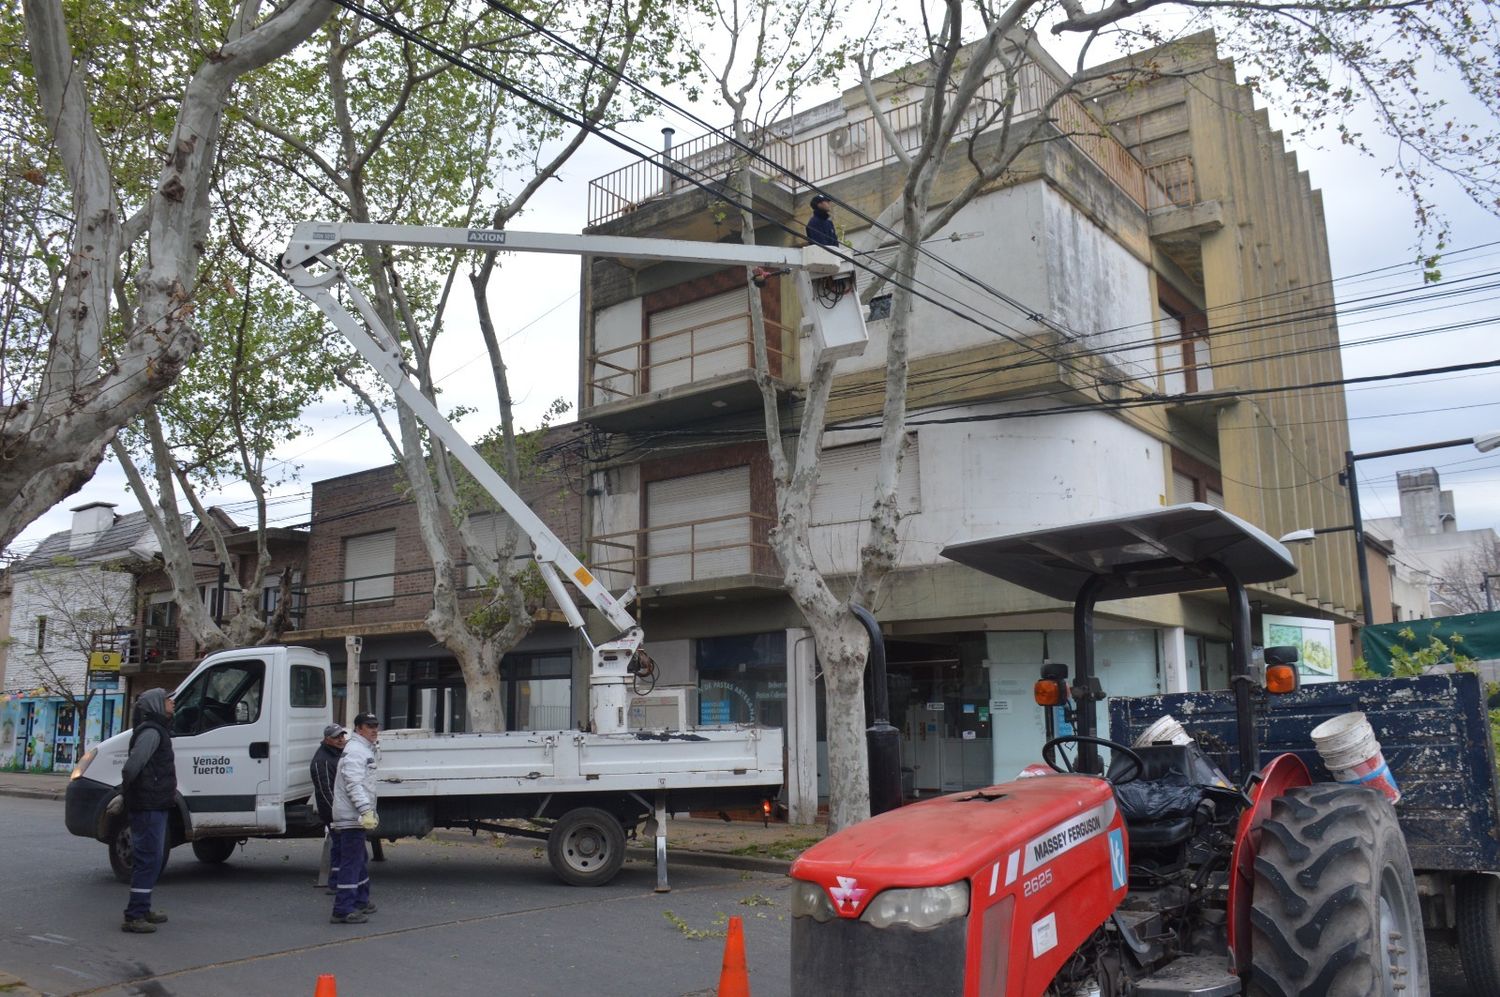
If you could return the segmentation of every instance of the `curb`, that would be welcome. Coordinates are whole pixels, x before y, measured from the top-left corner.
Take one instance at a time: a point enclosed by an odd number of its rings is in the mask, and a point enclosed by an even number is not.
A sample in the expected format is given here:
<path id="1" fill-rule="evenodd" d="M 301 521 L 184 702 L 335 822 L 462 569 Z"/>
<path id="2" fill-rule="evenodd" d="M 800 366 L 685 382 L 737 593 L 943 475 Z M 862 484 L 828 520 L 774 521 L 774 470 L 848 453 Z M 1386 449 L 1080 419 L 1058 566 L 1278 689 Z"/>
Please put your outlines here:
<path id="1" fill-rule="evenodd" d="M 60 790 L 34 789 L 18 787 L 8 787 L 0 786 L 0 796 L 8 796 L 21 798 L 55 800 L 63 800 L 65 793 L 65 789 Z M 8 985 L 1 982 L 0 986 Z M 5 978 L 0 977 L 1 981 Z"/>

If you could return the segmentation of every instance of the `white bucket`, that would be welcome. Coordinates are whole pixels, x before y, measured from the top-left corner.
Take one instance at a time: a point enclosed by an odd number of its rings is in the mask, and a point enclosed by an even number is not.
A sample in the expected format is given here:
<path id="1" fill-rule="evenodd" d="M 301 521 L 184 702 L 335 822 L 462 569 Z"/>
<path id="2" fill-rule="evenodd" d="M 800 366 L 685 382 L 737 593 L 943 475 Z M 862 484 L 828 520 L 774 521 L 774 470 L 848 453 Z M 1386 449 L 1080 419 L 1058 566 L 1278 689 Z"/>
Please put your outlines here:
<path id="1" fill-rule="evenodd" d="M 1324 763 L 1335 780 L 1342 783 L 1359 785 L 1384 793 L 1393 804 L 1401 800 L 1401 793 L 1383 756 L 1381 747 L 1363 713 L 1355 712 L 1333 718 L 1321 724 L 1310 733 Z"/>
<path id="2" fill-rule="evenodd" d="M 1133 747 L 1148 747 L 1154 744 L 1167 743 L 1182 745 L 1193 743 L 1193 739 L 1171 715 L 1164 715 L 1143 731 L 1134 742 Z"/>

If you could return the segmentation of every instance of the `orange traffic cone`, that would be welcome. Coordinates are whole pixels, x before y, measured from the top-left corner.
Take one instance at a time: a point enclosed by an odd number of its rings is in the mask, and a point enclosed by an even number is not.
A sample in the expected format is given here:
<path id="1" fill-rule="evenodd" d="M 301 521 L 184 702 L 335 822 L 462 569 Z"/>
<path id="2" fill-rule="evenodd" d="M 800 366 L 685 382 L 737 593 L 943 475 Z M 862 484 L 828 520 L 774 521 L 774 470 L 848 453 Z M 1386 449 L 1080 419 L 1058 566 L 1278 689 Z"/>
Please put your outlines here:
<path id="1" fill-rule="evenodd" d="M 720 979 L 716 997 L 750 997 L 750 990 L 744 943 L 742 919 L 738 916 L 731 916 L 729 921 Z"/>
<path id="2" fill-rule="evenodd" d="M 314 995 L 314 997 L 337 997 L 337 989 L 335 976 L 332 974 L 320 974 L 317 980 Z"/>

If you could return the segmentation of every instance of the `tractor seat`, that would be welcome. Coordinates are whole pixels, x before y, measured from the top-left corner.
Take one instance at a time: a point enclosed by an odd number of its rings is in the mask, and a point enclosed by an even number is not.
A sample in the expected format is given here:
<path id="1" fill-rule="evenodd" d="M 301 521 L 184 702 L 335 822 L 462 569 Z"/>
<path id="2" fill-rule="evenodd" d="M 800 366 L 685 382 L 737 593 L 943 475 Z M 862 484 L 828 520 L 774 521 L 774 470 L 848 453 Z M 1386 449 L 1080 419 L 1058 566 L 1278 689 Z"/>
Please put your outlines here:
<path id="1" fill-rule="evenodd" d="M 1207 798 L 1206 785 L 1221 777 L 1196 744 L 1183 745 L 1162 744 L 1135 748 L 1145 764 L 1139 778 L 1113 787 L 1133 846 L 1164 847 L 1183 843 L 1191 837 L 1197 823 L 1196 819 Z M 1126 776 L 1135 765 L 1123 756 L 1115 755 L 1108 770 L 1111 777 Z"/>

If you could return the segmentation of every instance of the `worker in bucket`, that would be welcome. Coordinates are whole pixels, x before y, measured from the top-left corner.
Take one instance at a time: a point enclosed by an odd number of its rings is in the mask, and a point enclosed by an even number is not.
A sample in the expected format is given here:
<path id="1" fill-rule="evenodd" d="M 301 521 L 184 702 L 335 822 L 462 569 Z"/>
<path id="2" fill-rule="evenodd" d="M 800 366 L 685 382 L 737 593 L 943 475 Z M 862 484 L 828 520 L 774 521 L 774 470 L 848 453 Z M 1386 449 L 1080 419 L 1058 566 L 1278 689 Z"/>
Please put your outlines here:
<path id="1" fill-rule="evenodd" d="M 806 237 L 813 244 L 824 246 L 838 246 L 839 241 L 831 215 L 832 199 L 826 195 L 821 193 L 813 196 L 810 203 L 813 212 L 806 224 Z"/>
<path id="2" fill-rule="evenodd" d="M 339 865 L 336 834 L 331 828 L 334 789 L 338 765 L 349 736 L 347 729 L 337 724 L 329 724 L 324 728 L 322 742 L 311 760 L 309 769 L 314 791 L 314 799 L 319 818 L 325 829 L 325 838 L 316 887 L 326 887 L 330 894 L 336 893 L 337 872 Z"/>
<path id="3" fill-rule="evenodd" d="M 338 856 L 337 886 L 331 923 L 364 923 L 377 908 L 370 900 L 366 836 L 378 828 L 375 781 L 376 769 L 375 746 L 378 740 L 380 723 L 372 713 L 361 713 L 355 717 L 354 736 L 349 738 L 337 766 L 332 807 L 332 827 L 337 837 L 334 847 Z"/>
<path id="4" fill-rule="evenodd" d="M 154 933 L 168 918 L 164 912 L 152 909 L 152 893 L 164 862 L 169 809 L 174 806 L 177 784 L 170 723 L 175 707 L 173 699 L 164 689 L 151 689 L 141 694 L 136 703 L 134 728 L 130 740 L 129 753 L 121 772 L 123 804 L 129 819 L 132 867 L 129 899 L 121 930 L 132 933 Z"/>

